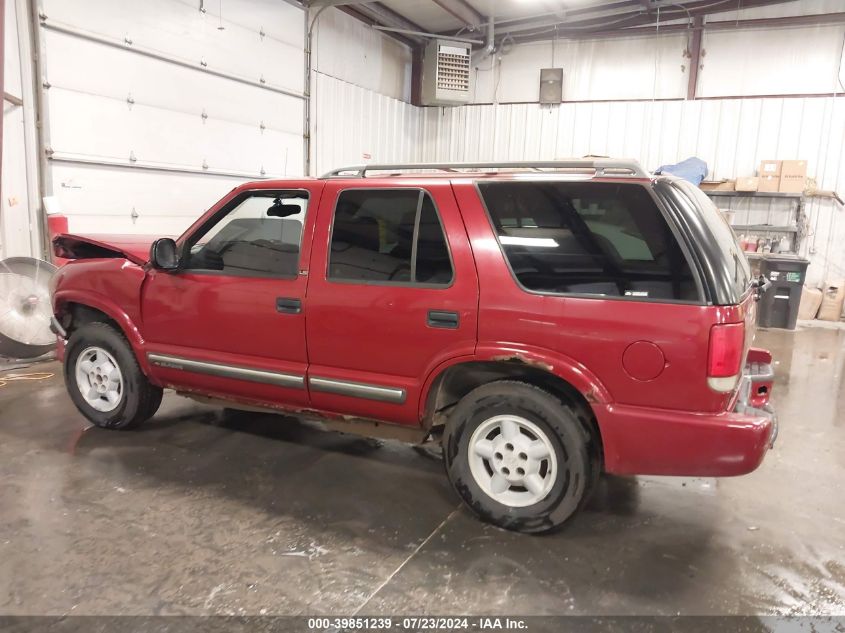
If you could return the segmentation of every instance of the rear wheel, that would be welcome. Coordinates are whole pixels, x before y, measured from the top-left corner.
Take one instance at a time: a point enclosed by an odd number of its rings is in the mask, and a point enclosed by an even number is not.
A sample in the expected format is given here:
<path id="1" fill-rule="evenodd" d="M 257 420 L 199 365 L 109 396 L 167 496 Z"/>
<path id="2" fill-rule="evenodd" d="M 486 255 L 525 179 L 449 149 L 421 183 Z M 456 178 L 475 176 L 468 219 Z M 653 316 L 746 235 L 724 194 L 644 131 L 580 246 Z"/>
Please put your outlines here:
<path id="1" fill-rule="evenodd" d="M 573 410 L 551 394 L 533 385 L 512 381 L 498 381 L 476 388 L 460 401 L 450 416 L 444 435 L 444 455 L 447 473 L 452 484 L 469 508 L 481 518 L 506 529 L 530 533 L 546 532 L 559 527 L 581 506 L 597 472 L 589 453 L 589 435 Z"/>
<path id="2" fill-rule="evenodd" d="M 151 384 L 141 370 L 130 346 L 121 333 L 107 323 L 96 322 L 85 324 L 74 331 L 69 339 L 65 355 L 64 374 L 69 395 L 80 412 L 96 426 L 113 429 L 128 429 L 136 426 L 153 416 L 160 406 L 163 393 L 162 389 Z"/>

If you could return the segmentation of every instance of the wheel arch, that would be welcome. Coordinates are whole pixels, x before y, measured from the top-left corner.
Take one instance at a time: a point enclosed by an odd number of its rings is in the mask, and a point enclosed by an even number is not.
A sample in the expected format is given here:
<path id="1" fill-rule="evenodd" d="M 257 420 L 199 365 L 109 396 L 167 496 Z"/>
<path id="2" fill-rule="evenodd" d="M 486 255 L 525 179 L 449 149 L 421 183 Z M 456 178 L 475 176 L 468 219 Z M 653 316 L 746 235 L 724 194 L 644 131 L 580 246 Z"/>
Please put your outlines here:
<path id="1" fill-rule="evenodd" d="M 53 299 L 53 308 L 56 317 L 69 334 L 74 330 L 84 324 L 97 321 L 109 323 L 119 330 L 130 344 L 140 368 L 146 376 L 150 377 L 150 369 L 144 353 L 144 340 L 134 321 L 127 313 L 104 298 L 90 294 L 79 295 L 75 293 L 56 293 Z"/>
<path id="2" fill-rule="evenodd" d="M 578 373 L 569 365 L 569 371 L 553 371 L 559 364 L 531 360 L 520 354 L 502 353 L 485 359 L 459 360 L 442 367 L 428 379 L 421 400 L 420 416 L 423 427 L 429 430 L 445 423 L 448 413 L 458 401 L 478 386 L 499 380 L 515 380 L 535 385 L 551 393 L 574 408 L 579 418 L 592 439 L 591 444 L 597 458 L 603 460 L 603 444 L 600 428 L 591 403 L 609 402 L 608 393 L 597 380 L 592 380 L 582 372 Z"/>

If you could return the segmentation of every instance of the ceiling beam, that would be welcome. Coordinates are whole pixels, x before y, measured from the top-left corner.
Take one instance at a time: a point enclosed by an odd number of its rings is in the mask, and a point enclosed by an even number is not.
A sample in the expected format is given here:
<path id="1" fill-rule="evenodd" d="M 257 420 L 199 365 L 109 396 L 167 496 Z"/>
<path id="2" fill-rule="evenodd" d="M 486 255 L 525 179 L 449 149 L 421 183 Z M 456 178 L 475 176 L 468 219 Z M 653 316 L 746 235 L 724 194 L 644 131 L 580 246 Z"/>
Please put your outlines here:
<path id="1" fill-rule="evenodd" d="M 432 2 L 457 19 L 467 28 L 472 31 L 476 30 L 486 23 L 487 18 L 479 12 L 465 0 L 432 0 Z"/>
<path id="2" fill-rule="evenodd" d="M 371 0 L 312 0 L 307 3 L 308 8 L 317 9 L 324 7 L 336 7 L 356 5 L 364 4 L 373 1 Z"/>
<path id="3" fill-rule="evenodd" d="M 553 11 L 548 11 L 528 16 L 500 20 L 496 21 L 496 28 L 507 28 L 527 24 L 538 24 L 547 25 L 564 21 L 570 21 L 574 22 L 580 19 L 605 16 L 609 17 L 639 11 L 646 12 L 638 0 L 624 0 L 615 2 L 610 2 L 568 10 L 564 13 L 562 21 L 559 12 Z"/>
<path id="4" fill-rule="evenodd" d="M 517 41 L 529 38 L 533 41 L 553 38 L 549 33 L 556 31 L 559 37 L 585 36 L 592 32 L 606 33 L 617 30 L 624 30 L 639 26 L 657 28 L 659 15 L 659 28 L 663 33 L 668 25 L 664 26 L 665 22 L 676 20 L 691 20 L 695 17 L 735 10 L 739 8 L 750 8 L 790 2 L 794 0 L 701 0 L 682 3 L 671 3 L 666 0 L 646 0 L 651 8 L 647 10 L 641 0 L 624 2 L 606 3 L 600 9 L 587 7 L 567 12 L 564 20 L 547 15 L 496 22 L 496 29 L 499 39 L 508 35 Z"/>
<path id="5" fill-rule="evenodd" d="M 782 28 L 845 23 L 845 12 L 825 14 L 816 14 L 770 18 L 707 21 L 700 27 L 695 25 L 681 24 L 666 25 L 659 28 L 661 33 L 674 33 L 703 31 L 717 31 L 768 28 Z M 607 39 L 631 37 L 642 37 L 653 36 L 655 32 L 654 26 L 638 26 L 631 28 L 622 28 L 609 30 L 569 31 L 562 29 L 558 31 L 560 37 L 571 39 Z M 514 39 L 517 43 L 550 40 L 548 33 L 538 34 L 526 34 L 515 35 Z"/>
<path id="6" fill-rule="evenodd" d="M 378 2 L 358 2 L 354 6 L 340 5 L 335 7 L 370 26 L 381 26 L 401 29 L 407 31 L 426 31 L 420 25 L 400 15 Z M 389 32 L 384 33 L 409 46 L 413 47 L 424 43 L 427 39 L 419 36 Z"/>

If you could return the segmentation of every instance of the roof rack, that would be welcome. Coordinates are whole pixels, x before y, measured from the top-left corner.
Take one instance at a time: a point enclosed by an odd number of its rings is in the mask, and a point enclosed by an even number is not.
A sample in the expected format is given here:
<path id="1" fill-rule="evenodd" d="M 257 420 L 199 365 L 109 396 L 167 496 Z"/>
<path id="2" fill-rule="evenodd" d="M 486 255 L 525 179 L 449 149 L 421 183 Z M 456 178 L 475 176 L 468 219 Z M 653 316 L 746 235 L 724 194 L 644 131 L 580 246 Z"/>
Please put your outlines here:
<path id="1" fill-rule="evenodd" d="M 585 158 L 580 159 L 545 161 L 489 162 L 438 163 L 378 164 L 372 164 L 352 166 L 336 169 L 325 174 L 322 178 L 367 178 L 367 172 L 376 171 L 428 171 L 461 172 L 470 170 L 485 169 L 493 170 L 524 169 L 536 171 L 551 170 L 593 170 L 596 177 L 610 176 L 619 177 L 650 178 L 649 174 L 636 160 L 630 159 Z"/>

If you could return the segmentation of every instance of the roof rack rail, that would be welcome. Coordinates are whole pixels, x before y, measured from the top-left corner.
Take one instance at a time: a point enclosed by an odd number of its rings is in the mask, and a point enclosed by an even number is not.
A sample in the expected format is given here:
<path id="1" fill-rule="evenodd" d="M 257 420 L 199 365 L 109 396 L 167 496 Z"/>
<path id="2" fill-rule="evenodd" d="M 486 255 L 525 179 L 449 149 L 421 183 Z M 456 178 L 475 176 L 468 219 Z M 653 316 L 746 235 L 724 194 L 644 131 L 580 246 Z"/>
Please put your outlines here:
<path id="1" fill-rule="evenodd" d="M 608 176 L 625 176 L 637 178 L 650 178 L 650 174 L 635 159 L 584 158 L 580 159 L 545 161 L 487 162 L 432 163 L 386 164 L 373 164 L 350 166 L 333 170 L 325 174 L 321 178 L 367 178 L 367 172 L 376 171 L 431 171 L 458 172 L 479 169 L 501 170 L 506 169 L 525 169 L 537 171 L 550 170 L 559 170 L 592 169 L 597 177 Z"/>

